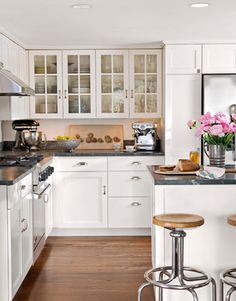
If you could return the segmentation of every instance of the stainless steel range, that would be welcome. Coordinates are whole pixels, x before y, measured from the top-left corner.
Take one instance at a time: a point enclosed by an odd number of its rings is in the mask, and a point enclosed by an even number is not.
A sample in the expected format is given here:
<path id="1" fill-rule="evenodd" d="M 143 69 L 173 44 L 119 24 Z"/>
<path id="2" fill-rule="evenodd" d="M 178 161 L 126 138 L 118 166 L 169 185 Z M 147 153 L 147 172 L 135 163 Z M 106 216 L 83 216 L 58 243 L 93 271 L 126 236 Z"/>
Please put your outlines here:
<path id="1" fill-rule="evenodd" d="M 45 242 L 45 233 L 46 229 L 45 222 L 45 207 L 46 203 L 51 201 L 51 188 L 52 188 L 50 176 L 54 172 L 54 168 L 49 164 L 53 163 L 51 158 L 46 158 L 37 163 L 36 168 L 33 174 L 33 196 L 34 194 L 33 201 L 33 240 L 34 258 L 34 262 L 36 261 L 42 250 L 44 246 Z"/>

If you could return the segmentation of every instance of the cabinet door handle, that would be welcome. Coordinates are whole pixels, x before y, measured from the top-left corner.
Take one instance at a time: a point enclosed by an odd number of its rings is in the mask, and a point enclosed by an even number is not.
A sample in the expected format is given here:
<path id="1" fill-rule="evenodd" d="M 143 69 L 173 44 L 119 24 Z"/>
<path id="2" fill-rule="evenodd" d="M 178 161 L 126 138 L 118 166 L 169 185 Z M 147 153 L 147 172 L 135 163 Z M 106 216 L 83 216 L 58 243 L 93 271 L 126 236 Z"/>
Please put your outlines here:
<path id="1" fill-rule="evenodd" d="M 134 96 L 134 91 L 135 90 L 131 89 L 131 97 L 133 100 Z"/>
<path id="2" fill-rule="evenodd" d="M 136 181 L 138 180 L 140 180 L 142 179 L 138 176 L 134 176 L 130 179 Z"/>
<path id="3" fill-rule="evenodd" d="M 139 202 L 132 202 L 131 205 L 137 207 L 137 206 L 141 206 L 141 203 Z"/>
<path id="4" fill-rule="evenodd" d="M 125 97 L 127 100 L 128 96 L 128 91 L 129 90 L 125 89 Z"/>
<path id="5" fill-rule="evenodd" d="M 28 228 L 28 223 L 27 219 L 23 218 L 21 221 L 22 224 L 24 224 L 24 226 L 22 230 L 21 231 L 22 233 L 26 231 Z"/>
<path id="6" fill-rule="evenodd" d="M 48 203 L 49 199 L 49 198 L 48 194 L 44 194 L 44 198 L 43 199 L 44 203 Z"/>
<path id="7" fill-rule="evenodd" d="M 67 99 L 67 90 L 65 88 L 64 93 L 64 98 Z"/>
<path id="8" fill-rule="evenodd" d="M 80 162 L 79 162 L 74 165 L 74 167 L 79 166 L 84 166 L 89 164 L 86 162 L 82 162 L 84 161 Z"/>
<path id="9" fill-rule="evenodd" d="M 106 195 L 106 185 L 103 185 L 103 195 Z"/>
<path id="10" fill-rule="evenodd" d="M 141 165 L 141 162 L 139 161 L 134 161 L 130 164 L 135 165 Z"/>
<path id="11" fill-rule="evenodd" d="M 26 189 L 26 185 L 21 185 L 21 190 L 25 190 Z"/>
<path id="12" fill-rule="evenodd" d="M 62 95 L 61 94 L 61 90 L 58 90 L 58 97 L 60 100 Z"/>

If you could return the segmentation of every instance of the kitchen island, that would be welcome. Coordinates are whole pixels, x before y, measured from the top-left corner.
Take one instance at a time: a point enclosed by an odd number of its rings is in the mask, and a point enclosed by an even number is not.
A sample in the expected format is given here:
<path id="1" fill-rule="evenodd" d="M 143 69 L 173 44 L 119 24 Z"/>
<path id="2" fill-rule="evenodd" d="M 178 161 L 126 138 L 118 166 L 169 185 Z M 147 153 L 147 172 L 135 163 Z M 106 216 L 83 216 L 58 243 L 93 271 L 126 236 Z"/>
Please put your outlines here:
<path id="1" fill-rule="evenodd" d="M 189 213 L 198 214 L 204 217 L 205 221 L 204 225 L 198 228 L 191 230 L 187 230 L 187 236 L 185 240 L 185 255 L 184 259 L 185 265 L 195 267 L 203 270 L 211 274 L 216 279 L 219 289 L 219 275 L 222 270 L 232 267 L 236 267 L 236 228 L 227 224 L 227 217 L 236 213 L 236 174 L 225 174 L 222 178 L 214 180 L 199 178 L 195 175 L 187 176 L 171 176 L 157 175 L 154 171 L 157 166 L 150 166 L 149 169 L 152 180 L 153 215 L 168 213 Z M 153 267 L 165 265 L 169 265 L 171 261 L 171 240 L 169 235 L 169 231 L 157 226 L 153 226 L 152 235 Z M 189 292 L 180 292 L 164 290 L 164 300 L 186 301 L 192 298 Z M 199 300 L 209 301 L 210 300 L 210 286 L 197 290 Z"/>

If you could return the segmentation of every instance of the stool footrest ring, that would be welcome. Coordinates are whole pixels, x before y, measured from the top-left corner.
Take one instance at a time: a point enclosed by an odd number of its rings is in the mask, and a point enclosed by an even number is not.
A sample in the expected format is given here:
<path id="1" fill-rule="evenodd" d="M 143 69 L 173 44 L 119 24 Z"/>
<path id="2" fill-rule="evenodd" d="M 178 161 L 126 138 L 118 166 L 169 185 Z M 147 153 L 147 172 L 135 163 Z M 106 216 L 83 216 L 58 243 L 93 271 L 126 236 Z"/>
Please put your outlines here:
<path id="1" fill-rule="evenodd" d="M 148 283 L 150 283 L 155 286 L 161 288 L 165 289 L 184 290 L 194 289 L 206 286 L 207 285 L 212 281 L 212 277 L 209 276 L 209 275 L 202 271 L 194 268 L 188 267 L 184 267 L 182 273 L 178 275 L 175 275 L 172 271 L 172 266 L 168 266 L 164 267 L 160 267 L 152 269 L 146 272 L 145 271 L 144 277 Z M 201 274 L 198 276 L 194 275 L 196 276 L 190 277 L 185 275 L 184 273 L 185 271 L 190 272 L 192 272 L 196 274 Z M 155 278 L 159 279 L 160 274 L 168 276 L 168 278 L 164 280 L 154 280 L 154 276 L 159 276 Z M 178 279 L 177 280 L 179 284 L 171 284 L 171 282 L 176 279 Z M 194 283 L 189 284 L 186 282 L 192 282 L 194 281 L 198 281 L 198 283 L 192 284 Z"/>

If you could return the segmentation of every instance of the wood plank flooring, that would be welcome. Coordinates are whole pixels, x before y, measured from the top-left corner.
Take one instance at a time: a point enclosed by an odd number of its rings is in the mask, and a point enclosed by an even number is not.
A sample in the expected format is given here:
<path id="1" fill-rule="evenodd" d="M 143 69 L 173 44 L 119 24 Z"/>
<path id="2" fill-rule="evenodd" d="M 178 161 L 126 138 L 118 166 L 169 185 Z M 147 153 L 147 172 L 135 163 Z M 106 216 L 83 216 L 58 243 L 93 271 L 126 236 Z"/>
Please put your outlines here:
<path id="1" fill-rule="evenodd" d="M 137 301 L 137 288 L 143 281 L 143 272 L 151 267 L 151 246 L 150 237 L 49 237 L 45 247 L 36 263 L 31 269 L 14 299 L 14 301 Z M 153 301 L 153 294 L 151 288 L 147 288 L 143 296 L 143 301 Z"/>

